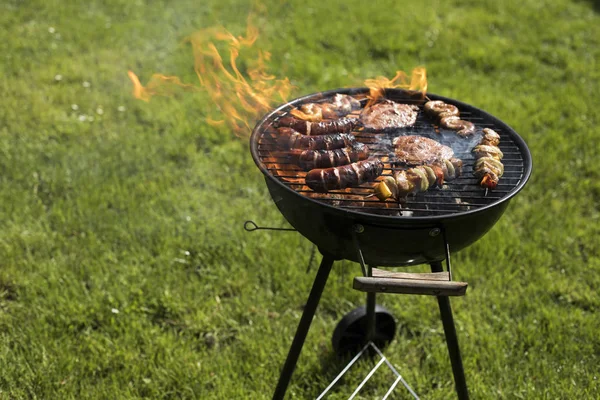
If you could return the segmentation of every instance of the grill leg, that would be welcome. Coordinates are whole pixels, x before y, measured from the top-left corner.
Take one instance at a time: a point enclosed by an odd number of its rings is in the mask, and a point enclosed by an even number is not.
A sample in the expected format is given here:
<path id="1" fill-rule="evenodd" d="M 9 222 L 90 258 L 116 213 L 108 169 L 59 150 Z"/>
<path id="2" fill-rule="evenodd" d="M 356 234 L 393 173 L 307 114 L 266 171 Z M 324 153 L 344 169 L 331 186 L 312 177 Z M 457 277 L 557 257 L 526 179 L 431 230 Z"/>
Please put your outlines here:
<path id="1" fill-rule="evenodd" d="M 300 354 L 323 291 L 334 261 L 334 258 L 328 255 L 323 255 L 323 257 L 306 304 L 290 349 L 284 365 L 281 372 L 278 383 L 273 396 L 273 400 L 281 400 L 284 398 L 286 391 Z"/>
<path id="2" fill-rule="evenodd" d="M 367 326 L 366 332 L 367 334 L 367 341 L 371 341 L 374 339 L 375 333 L 376 313 L 375 315 L 376 301 L 376 292 L 367 292 L 366 300 Z M 367 275 L 368 277 L 372 276 L 372 266 L 368 265 L 367 268 Z"/>
<path id="3" fill-rule="evenodd" d="M 466 381 L 462 360 L 450 303 L 448 296 L 438 296 L 437 298 L 446 339 L 449 354 L 451 362 L 455 385 L 456 392 L 459 400 L 468 400 L 469 396 Z M 431 264 L 431 272 L 443 272 L 442 262 L 435 262 Z"/>

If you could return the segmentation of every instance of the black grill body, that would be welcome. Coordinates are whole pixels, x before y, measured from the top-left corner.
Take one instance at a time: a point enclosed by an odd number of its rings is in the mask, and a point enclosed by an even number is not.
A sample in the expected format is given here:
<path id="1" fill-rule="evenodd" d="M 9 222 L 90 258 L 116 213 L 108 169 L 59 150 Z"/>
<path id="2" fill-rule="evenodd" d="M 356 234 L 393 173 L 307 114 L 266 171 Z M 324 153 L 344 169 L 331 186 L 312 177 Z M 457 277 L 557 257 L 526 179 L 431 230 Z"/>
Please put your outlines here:
<path id="1" fill-rule="evenodd" d="M 411 134 L 425 136 L 450 145 L 465 163 L 462 177 L 448 184 L 442 189 L 433 189 L 410 197 L 405 204 L 389 204 L 385 207 L 375 198 L 363 198 L 372 191 L 373 182 L 322 198 L 307 197 L 311 194 L 298 179 L 290 179 L 304 174 L 271 156 L 276 148 L 273 126 L 279 117 L 301 104 L 329 98 L 338 92 L 359 97 L 368 94 L 367 88 L 333 90 L 305 96 L 283 105 L 264 117 L 254 128 L 250 141 L 251 152 L 256 163 L 265 176 L 266 183 L 273 200 L 288 222 L 322 251 L 340 259 L 359 261 L 359 247 L 367 264 L 382 266 L 397 266 L 430 263 L 445 259 L 447 243 L 451 252 L 459 251 L 477 240 L 487 232 L 503 214 L 511 198 L 523 188 L 531 173 L 531 155 L 524 141 L 513 129 L 488 113 L 461 102 L 432 94 L 427 94 L 428 98 L 456 105 L 461 112 L 461 118 L 473 122 L 478 132 L 489 126 L 501 135 L 500 147 L 504 154 L 505 173 L 496 189 L 487 192 L 479 186 L 472 173 L 474 159 L 471 153 L 472 145 L 457 141 L 455 132 L 440 130 L 421 111 L 415 126 L 383 134 L 361 131 L 355 132 L 356 137 L 369 145 L 372 154 L 380 157 L 388 155 L 390 148 L 386 143 L 399 134 Z M 424 103 L 411 93 L 396 89 L 387 89 L 384 96 L 395 101 L 416 104 Z M 387 164 L 388 174 L 396 168 Z M 357 203 L 357 196 L 365 199 Z"/>

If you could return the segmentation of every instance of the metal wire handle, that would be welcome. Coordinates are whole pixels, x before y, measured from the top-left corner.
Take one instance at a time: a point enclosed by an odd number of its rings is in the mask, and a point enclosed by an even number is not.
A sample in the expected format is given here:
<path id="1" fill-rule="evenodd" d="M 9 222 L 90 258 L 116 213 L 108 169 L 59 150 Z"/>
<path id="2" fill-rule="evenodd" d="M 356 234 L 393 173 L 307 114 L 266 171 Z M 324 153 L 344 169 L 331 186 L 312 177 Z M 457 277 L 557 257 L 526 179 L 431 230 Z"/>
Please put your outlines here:
<path id="1" fill-rule="evenodd" d="M 282 231 L 297 231 L 296 229 L 292 228 L 286 228 L 266 227 L 258 226 L 254 221 L 250 220 L 244 222 L 244 229 L 249 232 L 252 232 L 258 230 L 263 230 Z"/>

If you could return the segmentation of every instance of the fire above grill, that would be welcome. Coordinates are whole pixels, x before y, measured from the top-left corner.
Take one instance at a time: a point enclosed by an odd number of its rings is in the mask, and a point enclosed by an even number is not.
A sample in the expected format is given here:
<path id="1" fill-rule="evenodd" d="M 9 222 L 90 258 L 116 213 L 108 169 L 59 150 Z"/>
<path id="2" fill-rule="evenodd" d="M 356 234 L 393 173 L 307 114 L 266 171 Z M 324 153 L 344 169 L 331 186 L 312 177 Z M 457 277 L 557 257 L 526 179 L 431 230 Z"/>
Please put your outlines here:
<path id="1" fill-rule="evenodd" d="M 257 165 L 263 173 L 272 198 L 288 222 L 321 250 L 337 258 L 359 262 L 358 246 L 366 263 L 376 265 L 410 265 L 440 261 L 445 258 L 447 247 L 454 252 L 471 244 L 488 231 L 504 212 L 511 198 L 523 188 L 531 173 L 531 155 L 524 141 L 513 129 L 488 113 L 461 102 L 432 94 L 426 96 L 432 100 L 440 100 L 458 107 L 462 118 L 475 124 L 476 134 L 467 138 L 458 137 L 454 131 L 440 128 L 423 113 L 423 99 L 412 92 L 396 89 L 386 89 L 385 97 L 396 102 L 417 105 L 420 109 L 416 123 L 410 127 L 397 129 L 392 132 L 370 132 L 358 127 L 353 133 L 359 141 L 369 146 L 371 155 L 384 161 L 384 175 L 389 175 L 399 168 L 387 162 L 392 149 L 391 140 L 398 135 L 417 135 L 430 138 L 453 148 L 456 156 L 464 161 L 462 176 L 437 188 L 411 196 L 404 203 L 388 201 L 382 202 L 371 196 L 375 182 L 364 183 L 358 187 L 331 191 L 325 194 L 316 194 L 304 184 L 305 173 L 277 150 L 275 125 L 279 119 L 304 103 L 326 101 L 338 93 L 350 95 L 360 100 L 366 100 L 369 88 L 353 88 L 323 92 L 302 97 L 281 106 L 264 117 L 254 128 L 250 142 L 251 152 Z M 495 190 L 484 190 L 472 173 L 475 159 L 472 150 L 480 138 L 482 128 L 491 128 L 500 134 L 500 148 L 504 155 L 505 172 Z"/>

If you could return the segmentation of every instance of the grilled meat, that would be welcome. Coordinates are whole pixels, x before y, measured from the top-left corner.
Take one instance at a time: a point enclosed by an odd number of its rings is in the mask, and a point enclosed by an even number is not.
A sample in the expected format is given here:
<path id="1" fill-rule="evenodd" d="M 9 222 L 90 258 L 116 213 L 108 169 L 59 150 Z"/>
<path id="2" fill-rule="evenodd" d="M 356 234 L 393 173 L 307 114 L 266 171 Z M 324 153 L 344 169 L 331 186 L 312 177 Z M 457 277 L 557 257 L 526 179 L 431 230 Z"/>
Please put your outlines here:
<path id="1" fill-rule="evenodd" d="M 424 106 L 425 112 L 434 119 L 444 128 L 457 131 L 457 134 L 464 137 L 473 134 L 475 131 L 475 127 L 473 123 L 460 119 L 460 113 L 457 107 L 439 100 L 435 100 L 433 101 L 428 101 Z"/>
<path id="2" fill-rule="evenodd" d="M 440 118 L 439 122 L 442 127 L 453 130 L 457 131 L 457 134 L 464 137 L 473 134 L 475 131 L 475 127 L 472 122 L 463 120 L 456 116 L 447 116 Z"/>
<path id="3" fill-rule="evenodd" d="M 362 110 L 360 118 L 365 128 L 373 130 L 382 130 L 412 126 L 416 121 L 418 111 L 418 107 L 414 105 L 403 104 L 394 102 L 389 100 L 384 100 Z"/>
<path id="4" fill-rule="evenodd" d="M 369 159 L 347 165 L 336 167 L 321 169 L 314 169 L 308 172 L 305 179 L 306 185 L 316 192 L 325 193 L 331 190 L 337 190 L 357 186 L 363 183 L 374 180 L 383 172 L 383 163 L 378 159 Z"/>
<path id="5" fill-rule="evenodd" d="M 360 110 L 361 106 L 360 102 L 354 98 L 348 95 L 340 94 L 336 94 L 334 97 L 333 102 L 331 103 L 333 107 L 340 116 L 345 115 L 355 110 Z"/>
<path id="6" fill-rule="evenodd" d="M 290 112 L 293 116 L 303 120 L 315 122 L 320 121 L 324 118 L 333 119 L 344 116 L 352 112 L 352 111 L 360 109 L 361 105 L 359 101 L 348 95 L 336 94 L 331 103 L 307 103 L 302 105 L 299 109 L 295 109 Z"/>
<path id="7" fill-rule="evenodd" d="M 459 117 L 460 113 L 457 107 L 453 105 L 445 103 L 445 102 L 437 100 L 438 101 L 429 101 L 424 105 L 424 109 L 426 113 L 436 119 L 445 117 L 450 116 L 455 116 Z"/>
<path id="8" fill-rule="evenodd" d="M 284 148 L 295 149 L 318 150 L 329 150 L 340 149 L 356 143 L 356 139 L 352 134 L 344 133 L 340 133 L 316 136 L 309 136 L 301 134 L 289 127 L 283 127 L 278 129 L 279 135 L 277 139 L 278 145 Z"/>
<path id="9" fill-rule="evenodd" d="M 434 186 L 441 186 L 444 181 L 449 181 L 458 177 L 462 171 L 462 161 L 453 158 L 457 162 L 454 163 L 449 160 L 444 160 L 441 164 L 433 165 L 422 165 L 405 170 L 402 170 L 394 173 L 393 177 L 387 176 L 377 184 L 374 190 L 375 195 L 378 199 L 383 201 L 391 197 L 396 200 L 402 201 L 410 194 L 415 194 L 419 192 L 423 192 Z"/>
<path id="10" fill-rule="evenodd" d="M 491 129 L 487 128 L 484 128 L 483 131 L 484 135 L 481 141 L 480 140 L 480 145 L 497 146 L 499 146 L 498 145 L 500 141 L 500 136 L 496 132 Z"/>
<path id="11" fill-rule="evenodd" d="M 498 147 L 500 137 L 496 132 L 486 127 L 483 131 L 484 135 L 479 145 L 472 148 L 476 156 L 476 160 L 473 173 L 480 181 L 480 186 L 489 189 L 493 189 L 497 187 L 499 180 L 502 176 L 504 171 L 504 166 L 501 161 L 503 154 Z"/>
<path id="12" fill-rule="evenodd" d="M 329 150 L 294 150 L 290 153 L 292 160 L 304 170 L 309 170 L 317 168 L 327 168 L 345 165 L 358 161 L 364 160 L 368 158 L 368 147 L 360 142 L 355 142 L 348 148 Z"/>
<path id="13" fill-rule="evenodd" d="M 323 108 L 320 104 L 314 103 L 305 103 L 298 109 L 291 110 L 290 112 L 293 116 L 302 120 L 315 122 L 323 120 Z M 326 109 L 326 113 L 333 112 L 329 107 Z"/>
<path id="14" fill-rule="evenodd" d="M 346 133 L 351 131 L 355 125 L 356 121 L 355 119 L 346 118 L 342 118 L 334 120 L 325 120 L 318 122 L 305 121 L 291 116 L 281 118 L 278 122 L 279 127 L 290 127 L 300 133 L 307 135 L 322 135 L 336 133 Z"/>
<path id="15" fill-rule="evenodd" d="M 503 153 L 497 146 L 493 146 L 480 144 L 476 146 L 472 150 L 477 158 L 488 157 L 493 157 L 499 160 L 503 158 Z"/>
<path id="16" fill-rule="evenodd" d="M 412 166 L 417 165 L 438 163 L 444 160 L 449 160 L 454 156 L 454 152 L 450 147 L 443 145 L 436 141 L 425 137 L 411 135 L 407 136 L 400 136 L 394 139 L 393 142 L 398 163 Z"/>

